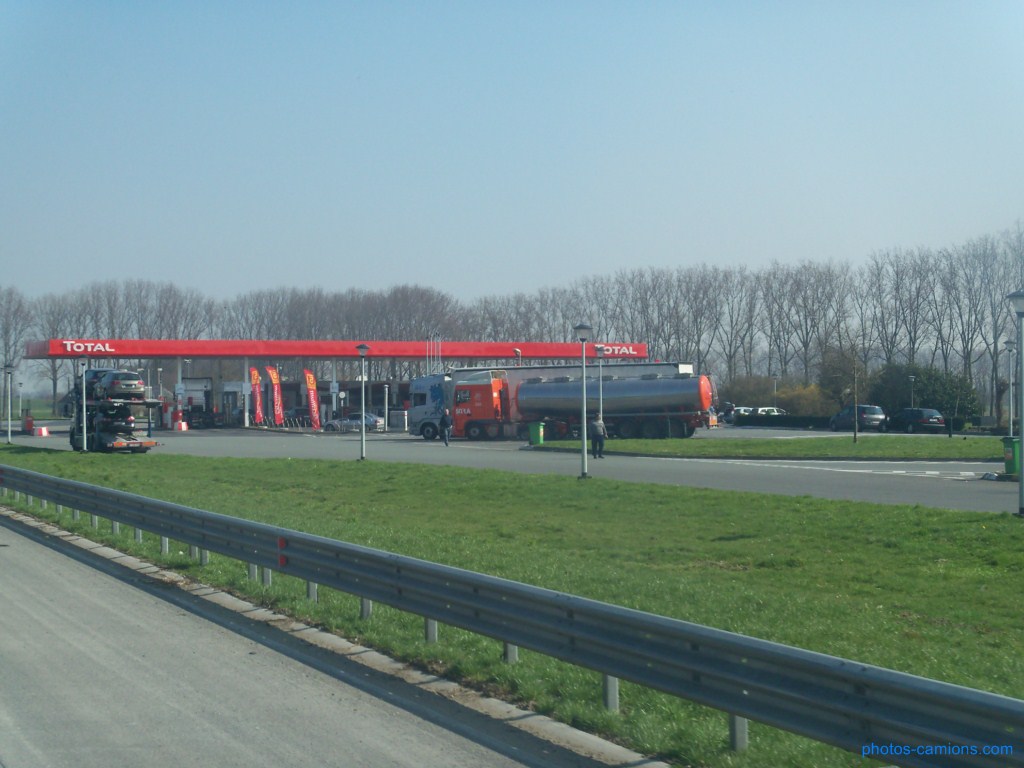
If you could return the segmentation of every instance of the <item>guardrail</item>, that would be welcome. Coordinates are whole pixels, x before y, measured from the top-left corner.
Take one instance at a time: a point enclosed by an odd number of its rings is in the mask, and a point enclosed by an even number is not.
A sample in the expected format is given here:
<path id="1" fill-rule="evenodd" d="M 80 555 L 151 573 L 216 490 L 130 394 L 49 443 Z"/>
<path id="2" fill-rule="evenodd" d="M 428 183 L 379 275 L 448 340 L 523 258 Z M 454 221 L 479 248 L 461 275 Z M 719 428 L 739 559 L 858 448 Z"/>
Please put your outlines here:
<path id="1" fill-rule="evenodd" d="M 424 617 L 427 641 L 437 641 L 437 621 L 505 642 L 505 658 L 513 662 L 520 646 L 605 674 L 605 705 L 617 708 L 617 680 L 623 679 L 730 713 L 732 744 L 737 750 L 746 746 L 746 718 L 901 766 L 1024 766 L 1024 701 L 928 679 L 408 557 L 7 466 L 0 466 L 0 489 L 32 504 L 34 498 L 112 521 L 115 531 L 122 524 L 160 536 L 165 553 L 169 539 L 189 545 L 193 554 L 215 552 L 247 563 L 252 579 L 260 567 L 266 584 L 274 571 L 307 581 L 307 594 L 315 600 L 318 584 L 362 598 L 367 618 L 374 600 Z M 872 746 L 884 751 L 866 754 Z"/>

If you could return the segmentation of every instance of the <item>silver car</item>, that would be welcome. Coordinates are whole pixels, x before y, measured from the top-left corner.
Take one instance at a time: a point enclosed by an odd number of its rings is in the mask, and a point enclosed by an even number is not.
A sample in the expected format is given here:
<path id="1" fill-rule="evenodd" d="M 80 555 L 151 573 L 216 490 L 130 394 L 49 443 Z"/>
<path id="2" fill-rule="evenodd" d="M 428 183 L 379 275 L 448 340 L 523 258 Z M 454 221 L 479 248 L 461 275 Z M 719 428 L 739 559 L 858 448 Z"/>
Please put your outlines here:
<path id="1" fill-rule="evenodd" d="M 359 431 L 361 428 L 361 424 L 365 422 L 365 427 L 367 431 L 384 431 L 384 418 L 372 414 L 353 413 L 338 419 L 332 419 L 323 425 L 323 431 L 340 431 L 344 432 L 353 431 Z"/>

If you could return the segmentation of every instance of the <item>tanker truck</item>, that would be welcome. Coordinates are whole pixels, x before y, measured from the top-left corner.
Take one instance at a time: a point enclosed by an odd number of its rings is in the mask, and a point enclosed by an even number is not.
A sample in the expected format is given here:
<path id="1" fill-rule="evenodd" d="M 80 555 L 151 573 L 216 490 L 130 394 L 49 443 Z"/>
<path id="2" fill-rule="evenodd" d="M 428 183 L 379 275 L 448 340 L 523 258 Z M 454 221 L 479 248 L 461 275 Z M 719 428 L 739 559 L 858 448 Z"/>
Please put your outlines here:
<path id="1" fill-rule="evenodd" d="M 545 436 L 557 438 L 578 435 L 582 411 L 583 386 L 578 372 L 567 366 L 508 368 L 465 368 L 412 380 L 410 387 L 409 433 L 429 440 L 438 437 L 440 416 L 447 407 L 453 419 L 453 436 L 471 439 L 527 439 L 530 423 L 543 423 Z M 717 393 L 710 377 L 694 374 L 691 365 L 683 363 L 624 363 L 604 365 L 599 383 L 597 367 L 587 369 L 586 404 L 588 419 L 594 417 L 603 405 L 603 418 L 610 437 L 645 438 L 689 437 L 710 423 L 710 408 L 717 403 Z"/>

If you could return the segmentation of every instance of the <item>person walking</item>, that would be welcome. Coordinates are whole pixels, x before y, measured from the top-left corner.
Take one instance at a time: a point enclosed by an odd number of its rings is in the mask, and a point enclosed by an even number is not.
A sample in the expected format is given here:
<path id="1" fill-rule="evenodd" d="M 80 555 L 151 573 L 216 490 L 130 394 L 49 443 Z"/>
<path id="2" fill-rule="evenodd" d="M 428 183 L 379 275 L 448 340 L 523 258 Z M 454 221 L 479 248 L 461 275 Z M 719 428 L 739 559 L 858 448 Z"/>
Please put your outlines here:
<path id="1" fill-rule="evenodd" d="M 599 413 L 590 426 L 591 442 L 592 454 L 594 458 L 604 458 L 603 453 L 607 431 L 602 417 Z"/>
<path id="2" fill-rule="evenodd" d="M 452 421 L 449 409 L 446 408 L 440 419 L 439 426 L 442 439 L 445 446 L 449 446 L 452 429 Z"/>

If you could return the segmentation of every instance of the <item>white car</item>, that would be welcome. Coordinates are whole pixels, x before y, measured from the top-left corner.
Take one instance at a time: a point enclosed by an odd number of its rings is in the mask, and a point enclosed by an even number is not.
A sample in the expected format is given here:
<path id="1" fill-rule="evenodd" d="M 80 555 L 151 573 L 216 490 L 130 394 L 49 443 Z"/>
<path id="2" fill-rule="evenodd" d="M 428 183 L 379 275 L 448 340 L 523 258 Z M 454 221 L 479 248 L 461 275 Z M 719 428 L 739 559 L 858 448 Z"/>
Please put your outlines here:
<path id="1" fill-rule="evenodd" d="M 334 419 L 326 422 L 323 426 L 323 431 L 339 431 L 343 432 L 358 431 L 361 429 L 361 423 L 365 422 L 365 427 L 367 431 L 384 431 L 384 418 L 371 414 L 353 413 L 338 419 Z"/>
<path id="2" fill-rule="evenodd" d="M 787 415 L 787 411 L 776 407 L 758 407 L 755 412 L 756 415 Z"/>

